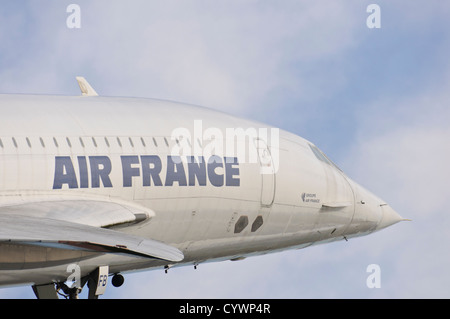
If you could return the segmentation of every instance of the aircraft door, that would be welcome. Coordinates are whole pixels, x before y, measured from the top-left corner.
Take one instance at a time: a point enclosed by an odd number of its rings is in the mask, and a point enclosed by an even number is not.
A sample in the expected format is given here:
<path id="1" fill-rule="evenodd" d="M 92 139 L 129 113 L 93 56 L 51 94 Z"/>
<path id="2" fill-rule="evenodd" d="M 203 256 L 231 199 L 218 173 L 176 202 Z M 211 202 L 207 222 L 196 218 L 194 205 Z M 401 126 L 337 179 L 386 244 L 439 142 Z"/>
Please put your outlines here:
<path id="1" fill-rule="evenodd" d="M 272 156 L 269 148 L 264 140 L 257 138 L 254 141 L 258 156 L 258 160 L 260 164 L 261 186 L 261 206 L 269 207 L 273 204 L 275 195 L 276 178 L 274 164 Z"/>

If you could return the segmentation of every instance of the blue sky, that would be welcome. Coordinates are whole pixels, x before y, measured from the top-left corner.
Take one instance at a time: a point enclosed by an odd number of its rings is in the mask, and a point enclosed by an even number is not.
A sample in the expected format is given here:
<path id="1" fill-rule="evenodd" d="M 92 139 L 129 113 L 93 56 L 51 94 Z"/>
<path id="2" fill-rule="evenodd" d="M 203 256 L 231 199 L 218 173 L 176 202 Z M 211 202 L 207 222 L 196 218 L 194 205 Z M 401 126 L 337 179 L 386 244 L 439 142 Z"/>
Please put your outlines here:
<path id="1" fill-rule="evenodd" d="M 450 4 L 442 1 L 318 1 L 196 0 L 174 1 L 59 1 L 42 0 L 9 2 L 0 8 L 0 92 L 80 95 L 74 76 L 84 75 L 100 95 L 109 96 L 134 96 L 166 99 L 202 105 L 264 122 L 300 135 L 315 143 L 351 177 L 387 201 L 404 217 L 414 221 L 396 225 L 373 235 L 342 242 L 251 258 L 238 262 L 225 262 L 200 265 L 199 269 L 183 268 L 172 269 L 166 276 L 162 270 L 129 274 L 122 289 L 109 289 L 105 297 L 148 298 L 162 297 L 197 298 L 448 298 L 450 257 L 445 253 L 449 240 L 447 207 L 450 153 L 449 102 Z M 368 289 L 366 266 L 374 263 L 380 265 L 382 286 L 378 289 Z M 81 9 L 81 29 L 67 29 L 67 5 L 77 3 Z M 381 29 L 367 29 L 367 5 L 377 3 L 381 10 Z M 0 298 L 33 298 L 31 288 L 0 289 Z"/>

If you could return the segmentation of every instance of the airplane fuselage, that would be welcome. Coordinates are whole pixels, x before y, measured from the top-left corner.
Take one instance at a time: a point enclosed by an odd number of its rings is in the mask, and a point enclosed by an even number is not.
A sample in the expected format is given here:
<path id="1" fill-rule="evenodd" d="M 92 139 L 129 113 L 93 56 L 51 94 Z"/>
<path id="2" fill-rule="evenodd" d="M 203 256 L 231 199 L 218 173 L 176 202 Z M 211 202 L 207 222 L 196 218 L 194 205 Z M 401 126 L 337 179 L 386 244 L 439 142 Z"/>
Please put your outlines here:
<path id="1" fill-rule="evenodd" d="M 66 202 L 92 200 L 136 207 L 149 217 L 133 224 L 111 223 L 101 226 L 142 237 L 154 239 L 176 247 L 185 255 L 180 263 L 169 264 L 165 261 L 118 254 L 69 253 L 57 248 L 0 243 L 0 284 L 43 283 L 62 280 L 68 276 L 67 265 L 72 262 L 79 265 L 83 273 L 88 273 L 100 264 L 108 264 L 112 273 L 148 268 L 201 263 L 212 260 L 238 260 L 244 257 L 295 248 L 367 234 L 396 222 L 388 205 L 351 180 L 311 143 L 296 135 L 264 125 L 205 108 L 166 101 L 128 98 L 44 96 L 26 95 L 0 95 L 2 115 L 0 119 L 0 212 L 14 212 L 14 207 L 33 200 Z"/>

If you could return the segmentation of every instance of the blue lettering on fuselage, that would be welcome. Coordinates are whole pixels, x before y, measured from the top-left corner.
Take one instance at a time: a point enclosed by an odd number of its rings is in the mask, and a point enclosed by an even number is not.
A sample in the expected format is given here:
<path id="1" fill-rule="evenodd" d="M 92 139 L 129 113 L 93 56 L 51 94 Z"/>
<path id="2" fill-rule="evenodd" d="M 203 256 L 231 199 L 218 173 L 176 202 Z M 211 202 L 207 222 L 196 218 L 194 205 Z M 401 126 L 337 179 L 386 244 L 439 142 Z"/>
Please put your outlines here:
<path id="1" fill-rule="evenodd" d="M 132 155 L 120 157 L 121 161 L 122 181 L 122 187 L 132 187 L 138 183 L 144 187 L 149 186 L 205 186 L 209 184 L 216 187 L 229 186 L 240 186 L 239 169 L 239 163 L 236 157 L 222 157 L 215 155 L 206 160 L 203 156 L 188 156 L 184 158 L 177 156 L 167 156 L 165 173 L 163 167 L 162 159 L 156 155 Z M 86 188 L 113 187 L 110 176 L 113 168 L 111 159 L 107 156 L 79 156 L 75 159 L 78 165 L 74 165 L 71 156 L 56 156 L 53 189 L 62 189 L 64 184 L 69 188 Z M 78 166 L 78 175 L 75 171 Z"/>

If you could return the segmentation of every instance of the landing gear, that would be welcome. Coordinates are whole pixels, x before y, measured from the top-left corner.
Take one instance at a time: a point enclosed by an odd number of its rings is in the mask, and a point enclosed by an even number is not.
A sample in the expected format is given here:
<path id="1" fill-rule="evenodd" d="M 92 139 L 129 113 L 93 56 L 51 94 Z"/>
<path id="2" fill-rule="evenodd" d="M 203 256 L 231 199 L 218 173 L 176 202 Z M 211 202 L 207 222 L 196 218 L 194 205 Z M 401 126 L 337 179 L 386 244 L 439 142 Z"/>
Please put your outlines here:
<path id="1" fill-rule="evenodd" d="M 98 268 L 90 275 L 89 276 L 88 284 L 89 292 L 89 299 L 98 299 L 98 296 L 103 294 L 106 290 L 108 276 L 109 268 L 108 266 L 103 266 Z"/>
<path id="2" fill-rule="evenodd" d="M 69 287 L 64 283 L 56 283 L 55 285 L 56 293 L 66 299 L 78 299 L 78 294 L 81 293 L 82 289 L 80 286 L 80 288 L 74 287 Z"/>
<path id="3" fill-rule="evenodd" d="M 58 283 L 54 283 L 42 285 L 33 285 L 32 288 L 35 295 L 38 299 L 59 299 L 58 295 L 66 299 L 78 299 L 78 294 L 81 292 L 82 288 L 74 287 L 68 287 L 65 283 L 59 282 Z M 85 280 L 83 284 L 85 284 Z"/>
<path id="4" fill-rule="evenodd" d="M 52 284 L 40 285 L 33 285 L 32 288 L 35 295 L 38 299 L 58 299 L 57 291 L 55 288 L 55 284 L 51 283 Z"/>
<path id="5" fill-rule="evenodd" d="M 122 285 L 124 282 L 124 277 L 120 274 L 115 274 L 112 279 L 112 284 L 114 287 L 118 287 L 122 286 Z"/>
<path id="6" fill-rule="evenodd" d="M 80 280 L 79 284 L 72 287 L 67 286 L 65 282 L 60 282 L 42 285 L 33 285 L 32 288 L 35 294 L 38 299 L 59 299 L 58 295 L 66 299 L 77 299 L 83 288 L 87 284 L 89 290 L 88 297 L 90 299 L 98 299 L 99 295 L 104 294 L 107 285 L 109 268 L 108 266 L 97 267 L 95 271 L 84 277 Z M 112 285 L 115 287 L 120 287 L 124 282 L 124 278 L 121 274 L 115 273 L 112 279 Z"/>

